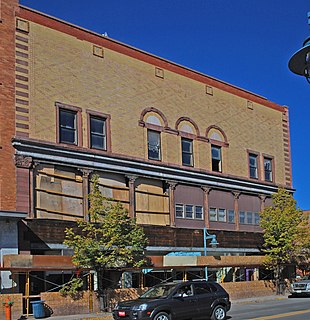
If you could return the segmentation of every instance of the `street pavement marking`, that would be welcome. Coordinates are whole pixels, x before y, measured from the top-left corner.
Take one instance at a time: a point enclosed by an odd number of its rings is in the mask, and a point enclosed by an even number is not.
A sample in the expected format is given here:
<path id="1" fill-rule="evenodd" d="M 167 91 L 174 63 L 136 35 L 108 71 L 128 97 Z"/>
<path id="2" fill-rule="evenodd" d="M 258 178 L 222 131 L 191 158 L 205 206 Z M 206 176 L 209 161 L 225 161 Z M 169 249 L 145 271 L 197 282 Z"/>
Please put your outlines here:
<path id="1" fill-rule="evenodd" d="M 278 319 L 288 317 L 295 315 L 305 314 L 306 313 L 310 313 L 310 309 L 306 310 L 304 310 L 292 312 L 280 314 L 276 315 L 260 317 L 261 318 L 253 318 L 250 320 L 261 320 Z"/>

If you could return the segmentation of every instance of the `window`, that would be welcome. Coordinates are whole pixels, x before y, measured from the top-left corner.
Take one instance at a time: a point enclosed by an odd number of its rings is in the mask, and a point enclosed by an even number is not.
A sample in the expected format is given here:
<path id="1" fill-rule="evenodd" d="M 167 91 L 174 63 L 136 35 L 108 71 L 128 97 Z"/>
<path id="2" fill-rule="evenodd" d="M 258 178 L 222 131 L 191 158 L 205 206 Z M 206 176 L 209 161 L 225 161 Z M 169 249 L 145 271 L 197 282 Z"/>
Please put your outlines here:
<path id="1" fill-rule="evenodd" d="M 76 112 L 72 110 L 62 109 L 60 107 L 59 112 L 59 142 L 62 143 L 72 144 L 76 145 L 78 144 L 77 127 L 77 112 Z"/>
<path id="2" fill-rule="evenodd" d="M 267 181 L 272 182 L 273 180 L 272 163 L 272 159 L 268 158 L 264 158 L 264 165 L 265 181 Z"/>
<path id="3" fill-rule="evenodd" d="M 106 119 L 104 118 L 99 117 L 90 115 L 90 147 L 93 148 L 97 149 L 106 150 L 107 149 L 106 144 Z"/>
<path id="4" fill-rule="evenodd" d="M 258 165 L 257 158 L 258 158 L 256 154 L 249 154 L 249 166 L 250 178 L 258 179 Z"/>
<path id="5" fill-rule="evenodd" d="M 184 218 L 184 206 L 181 204 L 176 204 L 176 207 L 175 211 L 176 209 L 175 213 L 177 218 Z"/>
<path id="6" fill-rule="evenodd" d="M 212 171 L 218 172 L 222 172 L 222 160 L 221 151 L 221 147 L 215 146 L 216 145 L 211 145 L 212 163 Z"/>
<path id="7" fill-rule="evenodd" d="M 222 222 L 226 222 L 226 209 L 218 209 L 218 221 Z"/>
<path id="8" fill-rule="evenodd" d="M 249 224 L 253 224 L 253 213 L 251 212 L 247 212 L 246 215 L 246 223 Z"/>
<path id="9" fill-rule="evenodd" d="M 185 217 L 191 219 L 193 219 L 193 212 L 194 206 L 192 205 L 185 205 Z"/>
<path id="10" fill-rule="evenodd" d="M 190 204 L 183 205 L 185 204 L 176 204 L 175 208 L 175 212 L 176 218 L 180 218 L 193 219 L 202 220 L 203 218 L 203 207 L 199 205 L 195 206 Z"/>
<path id="11" fill-rule="evenodd" d="M 195 206 L 195 219 L 199 219 L 202 220 L 203 218 L 203 207 L 201 206 Z"/>
<path id="12" fill-rule="evenodd" d="M 212 221 L 217 221 L 217 209 L 215 208 L 209 208 L 209 220 Z"/>
<path id="13" fill-rule="evenodd" d="M 235 223 L 235 214 L 234 210 L 228 210 L 228 222 L 231 223 Z"/>
<path id="14" fill-rule="evenodd" d="M 148 130 L 147 132 L 148 146 L 148 159 L 155 160 L 161 160 L 161 151 L 160 136 L 160 132 L 151 130 Z"/>
<path id="15" fill-rule="evenodd" d="M 245 224 L 245 212 L 241 211 L 239 213 L 239 223 L 241 224 Z"/>
<path id="16" fill-rule="evenodd" d="M 194 288 L 196 295 L 206 294 L 211 293 L 211 290 L 208 284 L 206 283 L 195 283 L 194 286 Z"/>
<path id="17" fill-rule="evenodd" d="M 254 223 L 255 225 L 259 225 L 260 223 L 260 217 L 259 213 L 255 212 L 254 215 Z"/>
<path id="18" fill-rule="evenodd" d="M 193 166 L 193 141 L 190 139 L 181 138 L 182 156 L 182 165 L 187 166 Z"/>

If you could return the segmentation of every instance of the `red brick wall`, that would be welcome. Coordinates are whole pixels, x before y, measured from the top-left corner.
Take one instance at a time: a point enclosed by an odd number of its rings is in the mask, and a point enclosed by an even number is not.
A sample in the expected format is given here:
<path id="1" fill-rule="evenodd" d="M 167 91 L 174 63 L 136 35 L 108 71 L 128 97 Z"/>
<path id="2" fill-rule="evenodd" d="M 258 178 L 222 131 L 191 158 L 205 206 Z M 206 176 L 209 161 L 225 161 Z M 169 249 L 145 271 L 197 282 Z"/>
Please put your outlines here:
<path id="1" fill-rule="evenodd" d="M 22 302 L 22 294 L 0 294 L 0 320 L 5 319 L 5 306 L 2 304 L 5 303 L 8 298 L 10 302 L 11 300 L 13 303 L 11 310 L 12 314 L 12 319 L 18 319 L 23 313 Z"/>
<path id="2" fill-rule="evenodd" d="M 60 293 L 56 292 L 47 292 L 41 293 L 41 300 L 44 300 L 47 305 L 53 310 L 53 315 L 56 316 L 62 315 L 81 314 L 86 314 L 91 312 L 90 305 L 91 299 L 88 291 L 83 291 L 74 299 L 70 297 L 63 297 Z M 92 312 L 96 313 L 100 311 L 99 305 L 99 301 L 95 293 L 92 293 L 93 308 Z"/>
<path id="3" fill-rule="evenodd" d="M 1 41 L 0 54 L 1 57 L 0 62 L 0 144 L 0 156 L 1 160 L 0 171 L 0 210 L 16 210 L 16 183 L 14 159 L 13 157 L 14 151 L 11 142 L 11 140 L 15 133 L 15 11 L 18 4 L 18 0 L 1 0 L 1 10 L 0 37 Z"/>
<path id="4" fill-rule="evenodd" d="M 260 281 L 240 282 L 228 282 L 220 284 L 224 287 L 224 288 L 229 294 L 231 300 L 235 300 L 240 299 L 257 297 L 268 296 L 274 295 L 276 292 L 275 286 L 273 282 L 272 281 L 268 281 L 258 280 Z"/>

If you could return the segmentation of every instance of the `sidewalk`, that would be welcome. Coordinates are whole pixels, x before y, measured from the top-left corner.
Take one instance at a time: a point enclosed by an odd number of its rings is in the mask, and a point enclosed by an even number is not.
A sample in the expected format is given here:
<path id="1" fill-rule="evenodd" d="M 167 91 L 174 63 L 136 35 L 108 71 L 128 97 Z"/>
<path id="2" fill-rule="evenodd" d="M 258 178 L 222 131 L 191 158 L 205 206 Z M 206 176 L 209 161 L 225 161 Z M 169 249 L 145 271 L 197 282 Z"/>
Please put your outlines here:
<path id="1" fill-rule="evenodd" d="M 107 312 L 102 312 L 104 313 L 100 313 L 84 314 L 78 315 L 56 316 L 51 315 L 53 316 L 43 319 L 56 320 L 113 320 L 112 314 Z M 247 298 L 243 299 L 231 300 L 232 304 L 242 304 L 261 303 L 265 301 L 277 300 L 281 300 L 288 299 L 288 295 L 286 294 L 287 295 L 282 295 L 278 296 L 276 295 Z M 31 319 L 31 320 L 36 319 L 32 316 L 29 316 L 26 320 Z"/>
<path id="2" fill-rule="evenodd" d="M 241 299 L 231 300 L 232 304 L 246 304 L 257 303 L 261 303 L 266 301 L 277 300 L 284 300 L 288 299 L 289 294 L 285 294 L 283 295 L 278 295 L 264 296 L 247 298 Z"/>
<path id="3" fill-rule="evenodd" d="M 113 319 L 112 314 L 107 312 L 105 312 L 101 313 L 83 314 L 77 315 L 57 316 L 53 316 L 45 318 L 43 319 L 50 320 L 111 320 Z M 28 320 L 32 320 L 36 319 L 32 316 L 30 316 L 26 319 Z"/>

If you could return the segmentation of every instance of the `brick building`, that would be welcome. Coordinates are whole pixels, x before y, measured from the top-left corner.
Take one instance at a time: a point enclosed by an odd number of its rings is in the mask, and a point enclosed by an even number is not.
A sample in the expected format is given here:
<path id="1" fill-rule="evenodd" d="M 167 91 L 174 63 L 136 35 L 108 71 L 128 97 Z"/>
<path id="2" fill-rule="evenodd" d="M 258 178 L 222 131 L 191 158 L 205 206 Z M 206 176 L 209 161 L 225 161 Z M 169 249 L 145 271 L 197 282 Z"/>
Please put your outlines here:
<path id="1" fill-rule="evenodd" d="M 208 254 L 223 256 L 240 256 L 258 254 L 263 239 L 259 225 L 259 212 L 266 206 L 271 204 L 271 196 L 280 186 L 292 191 L 290 143 L 288 109 L 255 94 L 72 24 L 19 5 L 17 0 L 1 0 L 0 5 L 0 36 L 1 40 L 0 79 L 1 110 L 0 125 L 0 178 L 0 258 L 9 253 L 24 255 L 67 255 L 67 249 L 62 245 L 65 227 L 74 225 L 75 220 L 81 218 L 88 219 L 88 205 L 89 179 L 94 172 L 99 175 L 102 192 L 107 196 L 121 202 L 143 227 L 149 239 L 148 254 L 159 258 L 171 253 L 204 252 L 204 228 L 216 236 L 219 244 L 216 249 L 208 249 Z"/>

